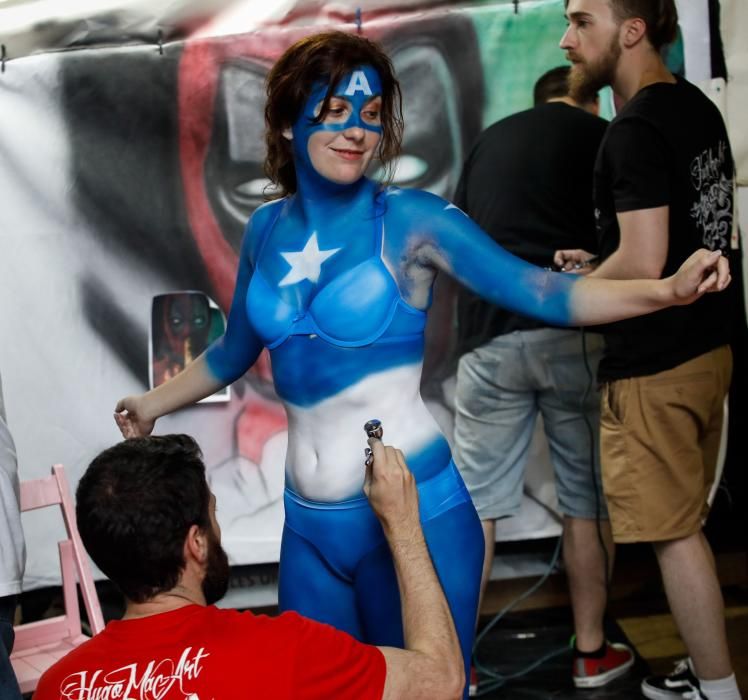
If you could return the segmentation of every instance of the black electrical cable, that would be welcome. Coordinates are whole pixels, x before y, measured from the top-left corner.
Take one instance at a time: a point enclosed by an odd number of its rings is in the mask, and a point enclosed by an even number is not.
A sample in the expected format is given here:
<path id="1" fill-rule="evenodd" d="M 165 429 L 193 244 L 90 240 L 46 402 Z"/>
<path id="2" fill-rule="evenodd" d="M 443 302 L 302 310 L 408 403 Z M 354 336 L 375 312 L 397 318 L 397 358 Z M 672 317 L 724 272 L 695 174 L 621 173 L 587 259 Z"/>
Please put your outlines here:
<path id="1" fill-rule="evenodd" d="M 585 407 L 595 379 L 590 366 L 587 348 L 585 327 L 580 328 L 581 335 L 583 362 L 588 376 L 588 383 L 583 394 L 581 404 L 582 416 L 588 431 L 590 450 L 590 467 L 595 495 L 596 515 L 596 527 L 599 544 L 603 552 L 605 569 L 604 575 L 606 594 L 606 600 L 610 587 L 610 555 L 602 533 L 602 510 L 600 498 L 600 492 L 595 465 L 595 447 L 594 430 L 589 420 Z"/>
<path id="2" fill-rule="evenodd" d="M 478 658 L 478 648 L 483 639 L 498 622 L 517 604 L 530 596 L 542 586 L 555 569 L 560 555 L 563 537 L 559 537 L 546 571 L 533 585 L 503 608 L 486 626 L 476 638 L 473 648 L 473 661 L 477 671 L 490 680 L 481 684 L 475 697 L 480 697 L 501 687 L 511 680 L 519 678 L 534 670 L 547 661 L 570 651 L 569 645 L 565 645 L 544 655 L 518 671 L 508 674 L 501 674 L 496 669 L 483 665 Z"/>

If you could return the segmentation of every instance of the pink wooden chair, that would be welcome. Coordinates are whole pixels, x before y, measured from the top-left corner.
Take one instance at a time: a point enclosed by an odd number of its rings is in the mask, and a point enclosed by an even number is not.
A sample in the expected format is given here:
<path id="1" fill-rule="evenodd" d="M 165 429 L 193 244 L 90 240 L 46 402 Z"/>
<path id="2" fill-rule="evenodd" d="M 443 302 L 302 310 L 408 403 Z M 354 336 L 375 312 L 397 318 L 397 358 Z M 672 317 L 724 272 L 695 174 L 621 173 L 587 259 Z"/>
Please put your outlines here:
<path id="1" fill-rule="evenodd" d="M 52 473 L 49 477 L 21 482 L 20 488 L 21 512 L 49 506 L 60 505 L 68 538 L 59 542 L 59 550 L 65 615 L 20 625 L 15 627 L 15 642 L 11 660 L 22 694 L 33 692 L 42 673 L 54 663 L 88 638 L 82 631 L 76 584 L 77 577 L 93 635 L 99 632 L 105 627 L 88 560 L 77 530 L 74 505 L 62 464 L 52 466 Z"/>

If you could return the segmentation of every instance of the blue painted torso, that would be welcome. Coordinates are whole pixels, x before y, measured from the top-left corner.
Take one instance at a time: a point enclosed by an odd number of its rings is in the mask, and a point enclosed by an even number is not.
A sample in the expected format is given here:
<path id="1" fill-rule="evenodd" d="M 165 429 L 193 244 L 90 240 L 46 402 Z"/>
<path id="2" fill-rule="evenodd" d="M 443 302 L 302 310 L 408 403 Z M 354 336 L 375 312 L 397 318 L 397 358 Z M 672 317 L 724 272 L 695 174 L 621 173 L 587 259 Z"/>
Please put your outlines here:
<path id="1" fill-rule="evenodd" d="M 422 335 L 425 324 L 425 311 L 411 306 L 402 299 L 398 285 L 383 260 L 384 225 L 382 207 L 378 207 L 373 220 L 363 222 L 358 233 L 363 239 L 370 238 L 371 252 L 368 257 L 341 272 L 310 296 L 306 307 L 299 306 L 279 294 L 278 282 L 270 284 L 262 267 L 266 264 L 272 275 L 273 263 L 265 258 L 278 255 L 277 245 L 267 246 L 285 203 L 275 205 L 265 231 L 260 233 L 260 242 L 253 276 L 248 288 L 246 307 L 250 324 L 266 347 L 272 351 L 293 335 L 319 337 L 336 347 L 363 347 L 379 342 L 406 342 L 416 340 Z"/>
<path id="2" fill-rule="evenodd" d="M 569 322 L 573 279 L 532 266 L 501 249 L 460 210 L 425 192 L 391 189 L 381 192 L 376 184 L 364 179 L 327 198 L 323 209 L 297 195 L 260 207 L 250 220 L 242 246 L 239 274 L 226 334 L 208 350 L 208 367 L 222 381 L 232 382 L 250 368 L 263 346 L 270 348 L 276 389 L 289 415 L 289 444 L 286 467 L 288 482 L 304 497 L 322 501 L 344 500 L 359 493 L 362 485 L 361 452 L 365 445 L 362 424 L 373 416 L 383 420 L 388 440 L 402 448 L 417 479 L 429 478 L 442 468 L 449 454 L 445 441 L 419 394 L 425 314 L 437 270 L 444 270 L 484 297 L 525 315 L 537 316 L 560 326 Z"/>
<path id="3" fill-rule="evenodd" d="M 450 460 L 449 446 L 419 395 L 424 319 L 437 269 L 446 271 L 489 300 L 560 325 L 570 321 L 573 279 L 540 270 L 506 253 L 459 210 L 428 193 L 391 190 L 379 195 L 375 185 L 363 180 L 359 200 L 350 201 L 346 209 L 330 208 L 330 218 L 305 219 L 294 212 L 297 197 L 266 205 L 253 214 L 242 245 L 239 274 L 226 334 L 207 351 L 210 371 L 227 383 L 248 370 L 264 345 L 270 348 L 275 386 L 286 407 L 290 427 L 285 476 L 290 489 L 313 504 L 321 522 L 307 523 L 302 534 L 285 528 L 281 556 L 281 605 L 348 630 L 369 643 L 399 644 L 400 607 L 394 571 L 385 545 L 377 546 L 376 520 L 366 538 L 359 538 L 345 524 L 347 503 L 357 503 L 363 481 L 364 422 L 374 416 L 383 420 L 386 441 L 401 448 L 421 488 L 442 478 Z M 450 603 L 467 667 L 477 606 L 483 546 L 479 521 L 471 503 L 464 502 L 424 525 L 431 554 Z M 319 534 L 338 534 L 360 574 L 353 579 L 330 573 L 329 553 L 309 544 Z"/>

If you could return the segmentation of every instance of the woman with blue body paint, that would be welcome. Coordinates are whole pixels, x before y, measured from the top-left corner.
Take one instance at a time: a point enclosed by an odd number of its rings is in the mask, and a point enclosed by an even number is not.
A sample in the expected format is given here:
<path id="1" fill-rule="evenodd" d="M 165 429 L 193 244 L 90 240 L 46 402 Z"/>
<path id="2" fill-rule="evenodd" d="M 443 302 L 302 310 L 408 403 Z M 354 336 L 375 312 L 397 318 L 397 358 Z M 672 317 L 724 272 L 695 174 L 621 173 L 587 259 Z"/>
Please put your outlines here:
<path id="1" fill-rule="evenodd" d="M 388 59 L 376 45 L 365 39 L 335 32 L 302 39 L 281 57 L 268 76 L 266 118 L 269 174 L 283 195 L 253 212 L 244 236 L 234 298 L 225 335 L 173 380 L 143 395 L 125 398 L 118 403 L 116 419 L 125 437 L 151 433 L 156 418 L 209 395 L 239 378 L 252 366 L 264 346 L 270 349 L 275 387 L 287 410 L 289 435 L 286 465 L 286 519 L 282 543 L 279 590 L 280 606 L 329 623 L 373 644 L 403 646 L 399 593 L 391 558 L 379 525 L 362 492 L 364 423 L 374 417 L 382 420 L 387 442 L 401 448 L 417 481 L 424 532 L 455 621 L 468 668 L 483 556 L 483 539 L 477 515 L 451 459 L 449 446 L 418 394 L 424 346 L 423 329 L 436 273 L 446 272 L 489 301 L 555 325 L 586 325 L 612 321 L 695 300 L 702 293 L 723 288 L 730 280 L 725 261 L 704 250 L 694 254 L 674 277 L 664 280 L 618 281 L 584 279 L 543 271 L 506 253 L 456 207 L 429 193 L 385 187 L 363 175 L 374 157 L 389 161 L 397 154 L 402 130 L 399 88 Z"/>

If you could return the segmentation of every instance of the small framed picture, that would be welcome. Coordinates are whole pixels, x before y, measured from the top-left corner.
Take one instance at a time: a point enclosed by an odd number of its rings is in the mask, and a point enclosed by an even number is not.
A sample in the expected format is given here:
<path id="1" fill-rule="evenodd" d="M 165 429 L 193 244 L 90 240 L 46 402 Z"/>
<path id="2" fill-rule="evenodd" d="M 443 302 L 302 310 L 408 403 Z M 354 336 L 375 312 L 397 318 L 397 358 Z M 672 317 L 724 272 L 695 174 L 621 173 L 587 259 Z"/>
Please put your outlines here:
<path id="1" fill-rule="evenodd" d="M 149 350 L 150 387 L 154 388 L 169 380 L 184 369 L 191 361 L 197 357 L 216 339 L 224 333 L 226 324 L 223 312 L 205 293 L 197 291 L 179 291 L 154 296 L 152 301 Z M 221 391 L 202 400 L 202 402 L 228 401 L 230 397 L 230 389 L 228 386 Z"/>

